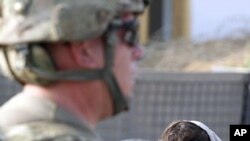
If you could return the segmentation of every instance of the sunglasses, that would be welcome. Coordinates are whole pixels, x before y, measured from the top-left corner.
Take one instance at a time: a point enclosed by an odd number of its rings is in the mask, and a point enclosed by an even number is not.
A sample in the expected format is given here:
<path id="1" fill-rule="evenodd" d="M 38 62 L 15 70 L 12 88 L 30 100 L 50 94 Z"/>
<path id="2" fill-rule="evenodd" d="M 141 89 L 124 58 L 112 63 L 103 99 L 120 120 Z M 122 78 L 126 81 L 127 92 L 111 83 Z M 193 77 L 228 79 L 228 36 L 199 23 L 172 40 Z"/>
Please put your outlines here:
<path id="1" fill-rule="evenodd" d="M 132 47 L 136 46 L 137 45 L 139 41 L 138 36 L 139 22 L 137 18 L 133 18 L 132 20 L 123 20 L 120 18 L 115 18 L 111 23 L 110 25 L 111 29 L 120 30 L 124 31 L 124 36 L 122 36 L 123 39 L 122 40 L 127 44 Z"/>

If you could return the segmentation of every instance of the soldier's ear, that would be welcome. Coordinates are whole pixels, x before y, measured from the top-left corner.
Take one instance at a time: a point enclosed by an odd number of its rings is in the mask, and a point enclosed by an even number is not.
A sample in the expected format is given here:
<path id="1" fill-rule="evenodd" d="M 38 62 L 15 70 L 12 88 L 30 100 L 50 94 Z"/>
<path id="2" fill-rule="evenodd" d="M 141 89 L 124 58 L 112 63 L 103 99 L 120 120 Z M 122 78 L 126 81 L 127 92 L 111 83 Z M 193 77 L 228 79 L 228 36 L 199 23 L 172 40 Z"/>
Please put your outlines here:
<path id="1" fill-rule="evenodd" d="M 96 64 L 94 59 L 93 58 L 93 49 L 92 51 L 91 46 L 87 45 L 89 44 L 85 42 L 83 43 L 73 43 L 71 47 L 72 54 L 75 61 L 80 67 L 84 68 L 88 68 L 92 69 L 95 67 L 95 63 Z"/>

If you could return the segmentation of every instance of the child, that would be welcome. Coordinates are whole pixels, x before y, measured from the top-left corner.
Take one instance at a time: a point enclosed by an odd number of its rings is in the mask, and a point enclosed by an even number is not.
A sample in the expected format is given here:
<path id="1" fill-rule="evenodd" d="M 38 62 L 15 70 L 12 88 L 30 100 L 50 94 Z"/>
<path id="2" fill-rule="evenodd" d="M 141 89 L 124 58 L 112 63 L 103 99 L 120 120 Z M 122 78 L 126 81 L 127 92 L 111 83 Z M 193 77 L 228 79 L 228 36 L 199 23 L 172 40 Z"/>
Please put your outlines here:
<path id="1" fill-rule="evenodd" d="M 161 141 L 222 141 L 210 128 L 201 122 L 197 121 L 179 120 L 177 121 L 175 121 L 170 124 L 169 125 L 162 134 L 161 137 Z"/>

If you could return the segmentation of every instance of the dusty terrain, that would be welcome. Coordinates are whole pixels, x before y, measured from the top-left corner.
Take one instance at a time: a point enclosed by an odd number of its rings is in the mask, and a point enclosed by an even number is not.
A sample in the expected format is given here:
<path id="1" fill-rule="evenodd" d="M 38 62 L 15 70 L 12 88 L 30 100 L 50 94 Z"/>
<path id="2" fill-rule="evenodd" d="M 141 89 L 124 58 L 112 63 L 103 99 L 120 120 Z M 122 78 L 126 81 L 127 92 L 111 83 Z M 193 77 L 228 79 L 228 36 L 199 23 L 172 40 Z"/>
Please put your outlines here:
<path id="1" fill-rule="evenodd" d="M 190 41 L 184 40 L 165 42 L 152 42 L 147 45 L 145 51 L 146 53 L 145 58 L 138 64 L 142 68 L 149 68 L 157 70 L 172 71 L 197 72 L 207 72 L 224 69 L 246 70 L 250 69 L 250 37 L 243 37 L 245 38 L 233 39 L 228 39 L 212 40 L 204 42 L 196 43 Z"/>

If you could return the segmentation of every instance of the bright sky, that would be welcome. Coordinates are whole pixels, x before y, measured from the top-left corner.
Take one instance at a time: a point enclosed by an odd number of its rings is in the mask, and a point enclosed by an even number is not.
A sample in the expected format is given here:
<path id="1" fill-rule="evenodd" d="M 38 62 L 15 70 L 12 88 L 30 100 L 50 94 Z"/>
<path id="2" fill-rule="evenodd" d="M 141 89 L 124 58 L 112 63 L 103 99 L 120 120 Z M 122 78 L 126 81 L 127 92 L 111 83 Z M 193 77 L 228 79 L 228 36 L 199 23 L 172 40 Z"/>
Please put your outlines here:
<path id="1" fill-rule="evenodd" d="M 231 31 L 235 29 L 245 29 L 242 31 L 248 31 L 246 30 L 247 28 L 250 32 L 250 0 L 191 0 L 191 26 L 192 36 L 194 39 L 196 38 L 200 39 L 214 37 L 221 37 L 225 35 L 228 35 L 232 33 Z"/>

